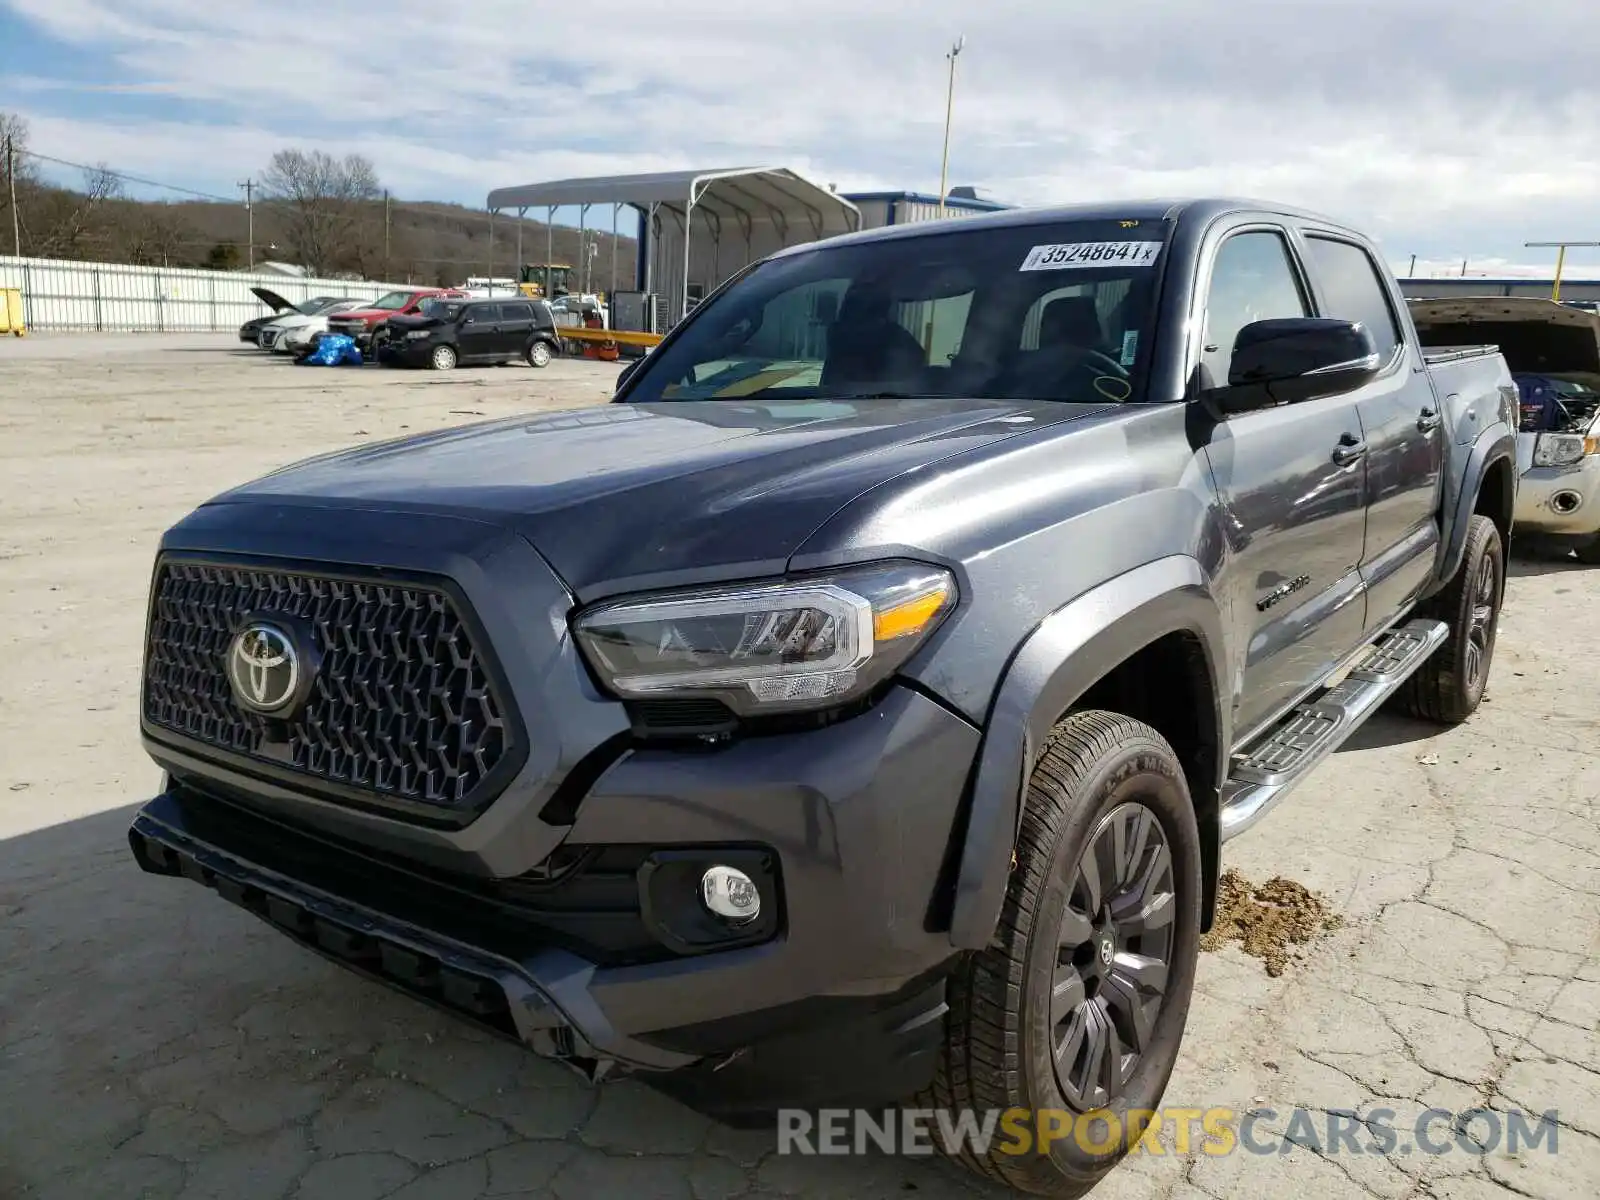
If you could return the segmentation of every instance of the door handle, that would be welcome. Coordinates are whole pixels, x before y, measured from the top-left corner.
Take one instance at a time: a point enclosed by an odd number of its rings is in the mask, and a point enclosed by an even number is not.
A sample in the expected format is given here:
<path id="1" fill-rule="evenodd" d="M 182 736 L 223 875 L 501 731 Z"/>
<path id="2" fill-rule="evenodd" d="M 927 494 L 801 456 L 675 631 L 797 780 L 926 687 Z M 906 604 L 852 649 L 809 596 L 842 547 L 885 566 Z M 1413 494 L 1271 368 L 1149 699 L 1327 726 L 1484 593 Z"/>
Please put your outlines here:
<path id="1" fill-rule="evenodd" d="M 1416 425 L 1420 432 L 1430 432 L 1438 427 L 1441 423 L 1441 418 L 1435 409 L 1424 407 L 1421 412 Z"/>
<path id="2" fill-rule="evenodd" d="M 1355 435 L 1346 433 L 1341 438 L 1339 443 L 1332 453 L 1332 461 L 1341 467 L 1350 465 L 1361 459 L 1367 452 L 1367 445 Z"/>

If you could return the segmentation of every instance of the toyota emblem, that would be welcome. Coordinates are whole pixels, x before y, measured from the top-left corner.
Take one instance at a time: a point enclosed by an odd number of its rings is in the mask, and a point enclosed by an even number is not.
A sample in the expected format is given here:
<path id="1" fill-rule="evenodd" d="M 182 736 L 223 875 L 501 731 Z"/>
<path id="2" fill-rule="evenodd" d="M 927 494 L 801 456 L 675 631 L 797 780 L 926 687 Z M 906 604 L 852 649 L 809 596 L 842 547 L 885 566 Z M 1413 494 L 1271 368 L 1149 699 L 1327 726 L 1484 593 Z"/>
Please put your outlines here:
<path id="1" fill-rule="evenodd" d="M 235 699 L 245 709 L 263 716 L 282 716 L 299 696 L 303 665 L 293 639 L 282 626 L 264 621 L 252 621 L 243 626 L 231 641 L 227 654 L 227 675 Z"/>

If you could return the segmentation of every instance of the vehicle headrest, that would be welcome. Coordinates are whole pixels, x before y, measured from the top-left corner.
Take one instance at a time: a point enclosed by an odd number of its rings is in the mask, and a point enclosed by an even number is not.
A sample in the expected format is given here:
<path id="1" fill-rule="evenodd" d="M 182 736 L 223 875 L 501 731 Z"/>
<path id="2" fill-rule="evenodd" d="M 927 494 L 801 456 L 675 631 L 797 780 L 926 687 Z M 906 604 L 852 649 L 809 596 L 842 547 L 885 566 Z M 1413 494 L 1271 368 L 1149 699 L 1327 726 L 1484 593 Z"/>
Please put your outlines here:
<path id="1" fill-rule="evenodd" d="M 1104 332 L 1101 325 L 1094 298 L 1087 296 L 1068 296 L 1058 298 L 1048 304 L 1041 312 L 1039 330 L 1039 348 L 1044 349 L 1057 344 L 1063 344 L 1094 349 L 1104 343 Z"/>

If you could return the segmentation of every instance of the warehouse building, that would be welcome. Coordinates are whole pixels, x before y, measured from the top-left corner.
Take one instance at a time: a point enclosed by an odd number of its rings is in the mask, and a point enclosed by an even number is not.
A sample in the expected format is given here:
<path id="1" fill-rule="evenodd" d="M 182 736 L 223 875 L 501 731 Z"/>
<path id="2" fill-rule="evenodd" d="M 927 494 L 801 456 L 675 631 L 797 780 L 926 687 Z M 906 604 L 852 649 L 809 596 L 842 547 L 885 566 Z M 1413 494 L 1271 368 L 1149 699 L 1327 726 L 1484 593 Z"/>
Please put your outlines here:
<path id="1" fill-rule="evenodd" d="M 1403 296 L 1413 299 L 1444 299 L 1482 296 L 1552 298 L 1554 279 L 1520 278 L 1477 278 L 1456 276 L 1433 278 L 1401 278 L 1399 282 Z M 1564 278 L 1560 290 L 1561 300 L 1600 302 L 1600 281 Z"/>
<path id="2" fill-rule="evenodd" d="M 875 192 L 842 195 L 785 167 L 750 167 L 562 180 L 496 189 L 488 194 L 489 211 L 542 215 L 550 222 L 558 208 L 579 208 L 581 223 L 588 224 L 590 209 L 608 210 L 613 229 L 624 207 L 637 213 L 640 237 L 632 284 L 634 292 L 654 299 L 640 317 L 619 292 L 615 306 L 618 327 L 666 330 L 718 285 L 746 265 L 786 247 L 854 231 L 938 218 L 938 197 L 914 192 Z M 964 217 L 1008 207 L 979 197 L 973 188 L 954 188 L 946 201 L 946 217 Z"/>

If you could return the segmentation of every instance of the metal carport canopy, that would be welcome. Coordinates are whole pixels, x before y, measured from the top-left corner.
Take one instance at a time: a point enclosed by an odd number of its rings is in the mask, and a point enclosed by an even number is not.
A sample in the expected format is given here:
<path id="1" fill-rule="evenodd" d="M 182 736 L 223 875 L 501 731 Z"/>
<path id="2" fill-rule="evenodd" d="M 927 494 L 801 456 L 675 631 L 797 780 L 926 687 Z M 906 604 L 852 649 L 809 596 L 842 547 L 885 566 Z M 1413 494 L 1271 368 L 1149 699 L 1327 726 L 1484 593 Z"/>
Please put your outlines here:
<path id="1" fill-rule="evenodd" d="M 684 230 L 683 312 L 687 312 L 691 220 L 697 212 L 719 226 L 724 220 L 739 226 L 748 240 L 752 223 L 761 217 L 772 221 L 786 239 L 790 226 L 809 229 L 813 240 L 860 229 L 861 215 L 856 206 L 828 189 L 782 167 L 744 167 L 712 170 L 694 170 L 563 180 L 495 189 L 488 194 L 487 207 L 492 211 L 537 208 L 579 207 L 585 209 L 594 204 L 630 205 L 642 210 L 651 222 L 663 209 L 678 218 Z"/>

